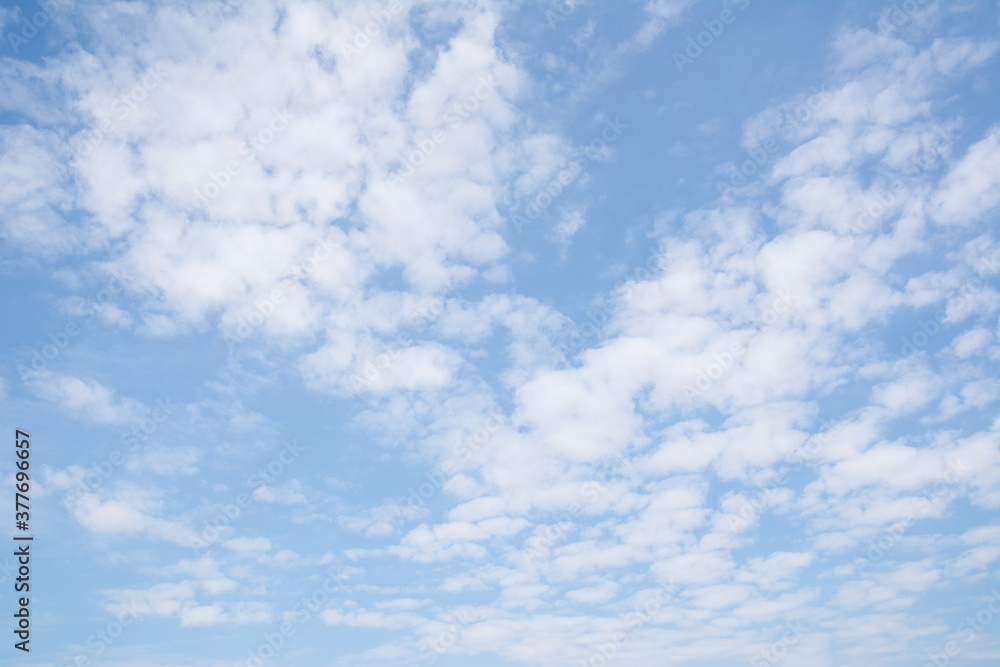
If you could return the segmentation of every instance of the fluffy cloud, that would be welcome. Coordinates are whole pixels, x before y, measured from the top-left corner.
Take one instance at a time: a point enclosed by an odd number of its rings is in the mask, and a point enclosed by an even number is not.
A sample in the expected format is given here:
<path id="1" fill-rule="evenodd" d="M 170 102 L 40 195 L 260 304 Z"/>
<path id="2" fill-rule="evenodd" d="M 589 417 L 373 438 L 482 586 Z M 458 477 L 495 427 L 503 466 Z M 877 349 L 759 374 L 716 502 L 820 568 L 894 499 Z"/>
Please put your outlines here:
<path id="1" fill-rule="evenodd" d="M 992 373 L 1000 295 L 991 284 L 1000 132 L 945 115 L 949 99 L 996 54 L 996 41 L 937 29 L 952 10 L 933 4 L 907 20 L 912 31 L 840 27 L 834 33 L 824 89 L 777 98 L 743 124 L 742 149 L 768 160 L 718 167 L 715 174 L 743 173 L 717 199 L 648 216 L 656 222 L 632 229 L 626 206 L 612 216 L 628 238 L 649 232 L 650 260 L 590 302 L 538 258 L 545 254 L 507 225 L 505 215 L 550 186 L 575 153 L 542 96 L 551 72 L 576 85 L 566 104 L 604 87 L 682 15 L 688 3 L 653 2 L 637 15 L 635 32 L 613 45 L 593 40 L 595 23 L 579 25 L 571 37 L 587 69 L 548 52 L 538 67 L 509 41 L 508 6 L 296 3 L 274 6 L 99 5 L 81 19 L 81 39 L 44 62 L 3 69 L 4 109 L 35 121 L 0 128 L 4 238 L 33 262 L 100 254 L 101 260 L 65 274 L 118 270 L 134 277 L 105 321 L 145 345 L 201 344 L 224 355 L 216 377 L 192 389 L 225 395 L 191 405 L 183 427 L 188 445 L 153 443 L 128 457 L 121 479 L 78 494 L 66 509 L 90 537 L 112 544 L 115 563 L 149 562 L 140 540 L 180 552 L 208 530 L 218 535 L 197 560 L 157 551 L 169 563 L 105 593 L 114 605 L 189 627 L 260 624 L 306 609 L 333 629 L 378 630 L 387 643 L 342 660 L 381 665 L 439 655 L 492 653 L 521 664 L 591 664 L 611 644 L 620 663 L 762 661 L 784 636 L 797 638 L 787 658 L 806 664 L 888 664 L 946 630 L 915 607 L 933 591 L 982 581 L 999 554 L 994 525 L 971 525 L 1000 504 L 1000 421 L 988 421 L 1000 389 Z M 101 426 L 138 420 L 148 408 L 96 380 L 46 369 L 26 381 L 31 394 Z M 589 173 L 576 185 L 579 197 L 551 206 L 560 263 L 608 216 Z M 320 406 L 314 422 L 284 424 L 310 444 L 291 481 L 260 460 L 278 429 L 265 412 L 297 414 L 310 400 Z M 59 490 L 86 482 L 88 471 L 72 464 L 42 477 Z M 333 550 L 355 564 L 366 580 L 348 585 Z M 593 162 L 620 169 L 607 145 Z M 584 131 L 607 120 L 588 108 Z M 956 506 L 974 507 L 953 526 Z"/>

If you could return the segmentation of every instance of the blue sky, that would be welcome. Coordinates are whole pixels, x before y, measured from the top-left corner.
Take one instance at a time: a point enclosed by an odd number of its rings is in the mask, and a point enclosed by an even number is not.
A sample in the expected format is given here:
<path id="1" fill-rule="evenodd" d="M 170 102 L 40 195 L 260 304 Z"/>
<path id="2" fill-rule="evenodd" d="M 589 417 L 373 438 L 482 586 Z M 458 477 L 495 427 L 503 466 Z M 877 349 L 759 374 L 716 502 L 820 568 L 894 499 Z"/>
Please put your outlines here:
<path id="1" fill-rule="evenodd" d="M 2 646 L 3 664 L 223 667 L 353 665 L 994 665 L 1000 656 L 1000 522 L 1000 320 L 999 5 L 985 2 L 386 3 L 49 3 L 0 6 L 0 350 L 0 425 L 32 432 L 32 654 Z M 2 613 L 13 613 L 12 556 L 0 562 Z M 1 456 L 0 474 L 12 490 L 12 456 Z"/>

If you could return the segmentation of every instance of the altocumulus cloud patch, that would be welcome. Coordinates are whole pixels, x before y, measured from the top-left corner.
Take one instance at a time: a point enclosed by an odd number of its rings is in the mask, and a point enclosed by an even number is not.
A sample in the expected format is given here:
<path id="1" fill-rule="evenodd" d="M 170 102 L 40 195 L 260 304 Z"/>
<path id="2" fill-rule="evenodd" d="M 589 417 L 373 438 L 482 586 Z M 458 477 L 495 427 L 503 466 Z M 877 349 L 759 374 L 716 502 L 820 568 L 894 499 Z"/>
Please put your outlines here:
<path id="1" fill-rule="evenodd" d="M 0 461 L 10 535 L 0 560 L 5 664 L 206 666 L 319 665 L 993 665 L 999 659 L 1000 345 L 1000 118 L 996 113 L 1000 11 L 995 3 L 877 2 L 808 4 L 660 1 L 632 5 L 375 2 L 80 4 L 49 0 L 0 6 L 0 232 L 3 305 L 0 416 L 10 438 Z"/>

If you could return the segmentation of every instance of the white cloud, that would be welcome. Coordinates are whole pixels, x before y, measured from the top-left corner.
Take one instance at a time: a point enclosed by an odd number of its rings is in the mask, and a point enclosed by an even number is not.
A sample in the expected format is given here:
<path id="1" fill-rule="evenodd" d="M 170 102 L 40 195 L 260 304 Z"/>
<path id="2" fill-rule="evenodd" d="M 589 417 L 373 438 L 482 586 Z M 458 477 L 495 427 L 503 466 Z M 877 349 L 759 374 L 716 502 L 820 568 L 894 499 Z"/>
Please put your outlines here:
<path id="1" fill-rule="evenodd" d="M 196 464 L 202 459 L 202 451 L 197 448 L 188 446 L 177 446 L 171 447 L 150 445 L 143 448 L 141 452 L 127 460 L 127 468 L 132 472 L 138 473 L 148 470 L 160 475 L 187 474 L 195 474 L 198 469 Z"/>
<path id="2" fill-rule="evenodd" d="M 99 534 L 118 535 L 144 535 L 151 539 L 172 542 L 186 547 L 195 543 L 196 532 L 179 522 L 154 516 L 162 507 L 163 503 L 152 492 L 132 486 L 121 486 L 114 494 L 104 497 L 96 493 L 82 493 L 67 504 L 68 508 L 75 519 L 86 528 Z"/>
<path id="3" fill-rule="evenodd" d="M 272 544 L 268 538 L 262 537 L 252 538 L 248 537 L 240 537 L 231 539 L 223 542 L 223 546 L 238 553 L 252 553 L 270 551 Z"/>
<path id="4" fill-rule="evenodd" d="M 953 166 L 942 182 L 932 202 L 935 218 L 944 223 L 965 225 L 975 223 L 985 214 L 1000 204 L 1000 125 L 989 130 L 982 139 L 970 147 L 965 156 Z"/>
<path id="5" fill-rule="evenodd" d="M 947 136 L 964 121 L 935 118 L 953 83 L 991 55 L 996 45 L 958 37 L 906 43 L 901 32 L 838 28 L 827 91 L 780 101 L 743 125 L 743 142 L 750 151 L 781 135 L 787 141 L 755 180 L 701 209 L 662 215 L 652 227 L 653 262 L 607 293 L 593 332 L 561 350 L 555 341 L 580 329 L 544 298 L 516 294 L 502 211 L 530 196 L 565 164 L 571 144 L 523 113 L 541 83 L 529 79 L 520 54 L 502 44 L 502 8 L 462 3 L 402 10 L 350 58 L 343 48 L 371 15 L 371 6 L 300 3 L 278 8 L 249 3 L 228 23 L 201 6 L 164 6 L 122 29 L 123 5 L 97 6 L 89 18 L 110 46 L 99 58 L 80 51 L 53 57 L 37 87 L 64 101 L 66 124 L 2 130 L 0 169 L 14 185 L 0 188 L 9 242 L 35 256 L 69 251 L 82 235 L 136 277 L 122 303 L 101 312 L 105 322 L 149 337 L 207 333 L 231 344 L 225 373 L 233 394 L 258 400 L 289 367 L 314 391 L 351 397 L 352 427 L 369 428 L 387 449 L 373 456 L 404 469 L 450 461 L 454 467 L 419 511 L 379 496 L 330 498 L 298 479 L 254 487 L 255 517 L 302 512 L 356 534 L 343 554 L 352 560 L 399 559 L 432 577 L 389 588 L 360 583 L 352 592 L 390 595 L 390 600 L 338 600 L 320 612 L 328 626 L 388 630 L 405 638 L 365 653 L 363 664 L 412 660 L 414 649 L 457 623 L 423 594 L 477 592 L 450 650 L 465 656 L 488 652 L 525 665 L 586 661 L 664 581 L 680 587 L 641 623 L 617 658 L 623 664 L 652 664 L 666 654 L 691 664 L 751 659 L 791 617 L 815 621 L 787 658 L 819 665 L 862 660 L 940 631 L 908 613 L 918 597 L 958 576 L 981 576 L 998 557 L 991 526 L 945 537 L 914 532 L 882 567 L 859 573 L 834 565 L 927 500 L 923 518 L 944 519 L 960 494 L 979 509 L 1000 507 L 998 424 L 978 432 L 946 422 L 966 412 L 985 419 L 1000 390 L 979 360 L 991 347 L 1000 295 L 989 286 L 967 295 L 973 245 L 951 253 L 965 226 L 985 221 L 998 203 L 998 128 L 951 162 L 949 138 L 919 170 L 907 171 L 934 135 Z M 252 523 L 227 528 L 217 554 L 146 571 L 184 581 L 111 591 L 111 599 L 189 628 L 272 622 L 271 603 L 243 598 L 313 585 L 334 554 L 292 544 L 327 531 L 285 531 L 272 542 Z M 92 533 L 189 545 L 194 537 L 173 495 L 116 481 L 67 505 L 73 518 Z M 156 444 L 129 459 L 126 473 L 170 476 L 249 465 L 266 420 L 241 408 L 224 416 L 241 437 L 213 451 Z M 593 22 L 565 38 L 590 55 L 570 97 L 594 91 L 681 15 L 688 2 L 648 4 L 637 32 L 610 48 L 592 40 Z M 94 380 L 44 371 L 28 383 L 37 395 L 101 424 L 124 425 L 146 408 Z M 142 79 L 147 63 L 161 63 L 164 78 L 72 167 L 58 133 L 100 122 L 116 97 Z M 933 347 L 892 361 L 900 321 L 923 321 L 930 306 L 947 309 Z M 570 203 L 551 234 L 567 248 L 584 223 L 584 207 Z M 15 112 L 37 114 L 54 103 L 20 90 L 5 103 Z M 87 471 L 71 465 L 42 475 L 56 489 L 78 485 Z M 479 441 L 483 413 L 500 405 L 507 420 Z M 802 538 L 776 552 L 770 540 L 785 523 Z M 209 476 L 189 501 L 234 489 Z M 805 580 L 818 560 L 829 574 L 831 593 Z M 933 24 L 937 5 L 912 18 L 922 30 Z M 87 213 L 79 228 L 64 218 L 71 205 Z M 546 72 L 570 67 L 568 58 L 550 55 Z M 945 477 L 958 460 L 967 469 L 957 481 Z M 909 562 L 909 548 L 940 552 Z M 248 157 L 242 142 L 268 136 Z M 834 427 L 820 417 L 842 410 Z M 804 462 L 792 455 L 815 443 Z M 476 108 L 454 117 L 456 103 Z"/>
<path id="6" fill-rule="evenodd" d="M 266 486 L 260 486 L 254 489 L 252 496 L 254 499 L 269 503 L 275 503 L 288 505 L 301 504 L 305 503 L 307 499 L 301 491 L 298 483 L 293 481 L 279 487 Z"/>
<path id="7" fill-rule="evenodd" d="M 603 582 L 602 584 L 573 590 L 566 593 L 567 599 L 588 604 L 598 604 L 605 603 L 615 598 L 617 593 L 618 587 L 615 582 Z"/>
<path id="8" fill-rule="evenodd" d="M 44 399 L 57 403 L 65 410 L 99 424 L 125 424 L 141 417 L 146 411 L 142 403 L 128 398 L 118 396 L 115 392 L 93 379 L 82 379 L 67 375 L 58 374 L 48 370 L 32 371 L 27 381 L 33 393 Z"/>
<path id="9" fill-rule="evenodd" d="M 979 352 L 989 343 L 993 340 L 992 332 L 985 328 L 981 327 L 979 328 L 971 329 L 954 338 L 951 344 L 954 350 L 956 355 L 962 358 L 967 358 Z"/>
<path id="10" fill-rule="evenodd" d="M 577 232 L 584 226 L 585 222 L 584 211 L 577 209 L 567 211 L 563 211 L 559 221 L 551 233 L 552 237 L 557 241 L 564 244 L 568 243 Z"/>

